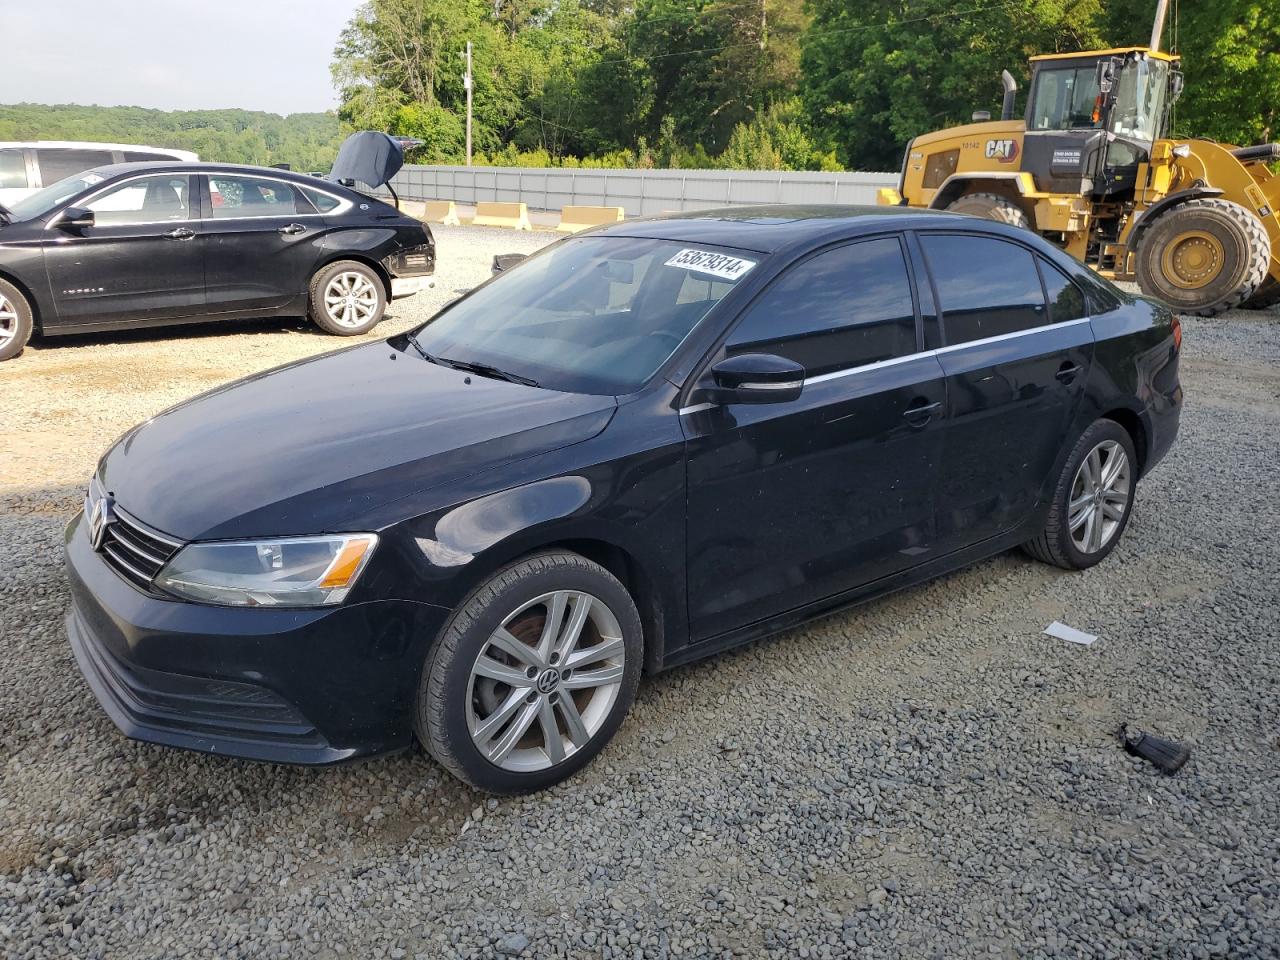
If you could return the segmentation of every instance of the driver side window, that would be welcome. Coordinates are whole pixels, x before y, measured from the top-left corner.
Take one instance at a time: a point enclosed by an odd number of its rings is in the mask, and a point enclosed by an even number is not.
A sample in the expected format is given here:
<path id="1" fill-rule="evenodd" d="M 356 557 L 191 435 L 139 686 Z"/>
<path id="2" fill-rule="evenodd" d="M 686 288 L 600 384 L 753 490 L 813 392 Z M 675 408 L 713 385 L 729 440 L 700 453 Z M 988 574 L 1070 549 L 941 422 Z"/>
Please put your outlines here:
<path id="1" fill-rule="evenodd" d="M 86 207 L 95 214 L 95 225 L 100 226 L 112 226 L 190 220 L 189 176 L 182 174 L 164 174 L 130 180 L 94 199 Z"/>

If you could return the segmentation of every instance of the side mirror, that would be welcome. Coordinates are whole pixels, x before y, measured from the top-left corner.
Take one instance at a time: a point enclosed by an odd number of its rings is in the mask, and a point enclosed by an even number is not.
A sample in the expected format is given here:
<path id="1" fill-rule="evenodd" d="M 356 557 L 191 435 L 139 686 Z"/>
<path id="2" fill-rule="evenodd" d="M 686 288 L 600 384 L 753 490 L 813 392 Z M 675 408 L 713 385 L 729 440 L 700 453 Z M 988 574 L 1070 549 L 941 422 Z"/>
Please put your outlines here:
<path id="1" fill-rule="evenodd" d="M 704 393 L 708 401 L 722 404 L 787 402 L 799 398 L 804 385 L 805 369 L 799 363 L 779 356 L 766 354 L 743 354 L 721 360 L 710 369 L 712 384 L 704 389 Z"/>
<path id="2" fill-rule="evenodd" d="M 974 110 L 971 116 L 973 122 L 986 122 L 991 120 L 991 113 L 987 110 Z"/>
<path id="3" fill-rule="evenodd" d="M 56 223 L 58 227 L 68 230 L 80 230 L 94 226 L 95 222 L 95 215 L 93 211 L 84 208 L 72 207 L 65 207 Z"/>

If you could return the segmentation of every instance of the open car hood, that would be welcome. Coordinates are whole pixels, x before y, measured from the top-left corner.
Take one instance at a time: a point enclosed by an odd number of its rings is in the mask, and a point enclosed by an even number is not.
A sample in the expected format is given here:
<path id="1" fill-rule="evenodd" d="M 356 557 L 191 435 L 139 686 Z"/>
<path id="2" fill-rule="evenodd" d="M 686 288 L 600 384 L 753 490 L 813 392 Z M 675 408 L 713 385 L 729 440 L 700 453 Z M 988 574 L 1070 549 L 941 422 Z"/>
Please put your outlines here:
<path id="1" fill-rule="evenodd" d="M 404 164 L 403 148 L 397 140 L 387 134 L 371 131 L 361 131 L 351 135 L 342 143 L 328 179 L 340 182 L 351 180 L 376 188 L 388 183 Z"/>

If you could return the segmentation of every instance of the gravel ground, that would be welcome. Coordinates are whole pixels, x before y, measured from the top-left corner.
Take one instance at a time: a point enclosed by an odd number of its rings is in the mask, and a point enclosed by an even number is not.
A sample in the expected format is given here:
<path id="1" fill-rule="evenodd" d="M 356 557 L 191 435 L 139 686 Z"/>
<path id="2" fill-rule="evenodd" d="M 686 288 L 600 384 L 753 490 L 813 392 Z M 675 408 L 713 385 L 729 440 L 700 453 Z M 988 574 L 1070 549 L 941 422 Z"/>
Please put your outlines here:
<path id="1" fill-rule="evenodd" d="M 1280 311 L 1186 320 L 1183 377 L 1188 397 L 1180 442 L 1144 485 L 1125 540 L 1105 564 L 1082 574 L 1064 573 L 1013 554 L 722 657 L 644 681 L 632 716 L 600 759 L 574 781 L 537 796 L 499 802 L 462 788 L 419 752 L 326 771 L 255 765 L 135 744 L 117 733 L 82 682 L 64 639 L 59 540 L 100 451 L 127 427 L 201 388 L 342 344 L 301 325 L 272 322 L 44 341 L 0 369 L 0 916 L 0 953 L 7 957 L 639 957 L 1280 956 L 1280 558 L 1277 437 L 1280 430 Z M 550 235 L 441 228 L 438 288 L 394 305 L 379 337 L 404 329 L 485 276 L 492 253 L 535 248 Z M 1121 752 L 1113 733 L 1123 720 L 1188 742 L 1190 765 L 1171 778 Z M 1102 636 L 1088 649 L 1039 634 L 1055 618 Z"/>

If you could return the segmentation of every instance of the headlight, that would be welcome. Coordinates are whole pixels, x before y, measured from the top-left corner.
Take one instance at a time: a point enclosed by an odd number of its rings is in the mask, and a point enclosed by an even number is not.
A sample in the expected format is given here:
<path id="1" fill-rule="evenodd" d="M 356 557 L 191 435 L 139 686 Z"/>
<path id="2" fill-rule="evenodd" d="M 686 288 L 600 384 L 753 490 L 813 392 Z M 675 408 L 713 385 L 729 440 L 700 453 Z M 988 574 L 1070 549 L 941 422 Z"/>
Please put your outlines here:
<path id="1" fill-rule="evenodd" d="M 209 603 L 238 606 L 319 606 L 339 603 L 346 597 L 370 559 L 379 538 L 374 534 L 363 533 L 325 536 L 188 544 L 156 575 L 155 586 L 179 597 Z"/>

